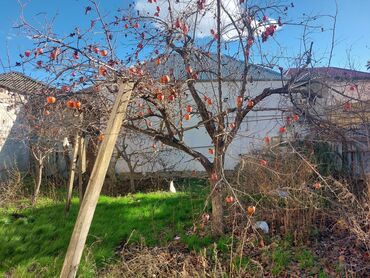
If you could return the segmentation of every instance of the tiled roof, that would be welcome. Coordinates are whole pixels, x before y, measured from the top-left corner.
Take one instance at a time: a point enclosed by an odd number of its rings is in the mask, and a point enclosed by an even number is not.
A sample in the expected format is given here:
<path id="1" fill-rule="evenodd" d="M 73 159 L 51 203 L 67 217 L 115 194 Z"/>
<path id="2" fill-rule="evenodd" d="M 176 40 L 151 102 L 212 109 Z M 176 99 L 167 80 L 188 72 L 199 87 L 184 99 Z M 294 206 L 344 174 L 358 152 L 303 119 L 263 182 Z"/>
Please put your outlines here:
<path id="1" fill-rule="evenodd" d="M 17 72 L 7 72 L 9 73 L 4 73 L 0 74 L 0 86 L 9 90 L 12 91 L 26 94 L 27 93 L 36 93 L 45 91 L 50 89 L 50 87 L 43 83 L 39 81 L 33 79 L 21 73 Z"/>
<path id="2" fill-rule="evenodd" d="M 155 78 L 157 78 L 164 74 L 167 74 L 172 71 L 175 78 L 180 80 L 186 78 L 186 73 L 184 63 L 179 54 L 172 54 L 167 58 L 162 60 L 160 65 L 156 65 L 155 61 L 151 61 L 146 64 L 146 67 L 149 73 Z M 217 57 L 215 53 L 208 56 L 192 54 L 190 58 L 190 65 L 195 72 L 199 70 L 199 80 L 206 81 L 213 80 L 216 78 L 217 66 Z M 222 76 L 224 80 L 241 80 L 244 69 L 244 62 L 224 54 L 221 58 L 222 70 Z M 249 76 L 247 77 L 256 80 L 281 80 L 281 74 L 265 67 L 254 65 L 250 65 Z"/>
<path id="3" fill-rule="evenodd" d="M 313 68 L 308 68 L 304 69 L 292 68 L 287 71 L 285 75 L 290 77 L 295 76 L 300 76 L 304 78 L 320 77 L 337 79 L 342 80 L 353 80 L 366 79 L 370 79 L 370 73 L 353 70 L 349 69 L 333 67 L 317 67 Z"/>

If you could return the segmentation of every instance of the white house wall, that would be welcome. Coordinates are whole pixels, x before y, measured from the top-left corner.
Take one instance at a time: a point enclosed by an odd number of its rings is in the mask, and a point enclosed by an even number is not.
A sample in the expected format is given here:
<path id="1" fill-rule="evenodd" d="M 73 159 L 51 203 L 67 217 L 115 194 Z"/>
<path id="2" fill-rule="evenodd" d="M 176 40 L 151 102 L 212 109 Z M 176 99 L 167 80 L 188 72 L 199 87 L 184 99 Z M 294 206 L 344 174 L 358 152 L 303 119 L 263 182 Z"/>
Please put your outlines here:
<path id="1" fill-rule="evenodd" d="M 225 169 L 230 170 L 234 169 L 240 160 L 240 156 L 260 147 L 264 144 L 264 137 L 268 136 L 273 137 L 278 135 L 278 131 L 282 121 L 282 112 L 276 108 L 288 108 L 287 98 L 276 95 L 268 97 L 257 105 L 253 111 L 249 112 L 242 124 L 238 135 L 230 146 L 227 152 L 225 162 Z M 157 152 L 162 152 L 161 156 L 167 159 L 170 167 L 175 171 L 204 171 L 201 164 L 188 155 L 176 150 L 169 152 L 168 147 L 158 148 Z M 189 146 L 200 152 L 206 156 L 212 161 L 213 157 L 208 153 L 208 149 L 212 147 L 211 141 L 204 127 L 187 131 L 184 136 L 184 142 Z M 249 82 L 247 92 L 252 98 L 258 95 L 266 88 L 277 88 L 281 86 L 281 81 L 256 81 L 251 84 Z M 223 82 L 223 89 L 224 97 L 229 97 L 228 101 L 223 104 L 226 106 L 235 107 L 235 98 L 238 94 L 234 92 L 239 89 L 242 83 L 238 82 Z M 217 94 L 216 87 L 218 83 L 206 82 L 198 82 L 195 87 L 201 92 L 206 92 L 209 97 L 216 99 L 212 94 Z M 184 121 L 185 127 L 196 125 L 199 121 L 198 117 L 193 117 L 188 121 Z M 119 161 L 117 168 L 117 172 L 127 171 L 127 166 L 124 161 Z M 139 172 L 153 172 L 153 164 L 140 167 Z M 234 120 L 231 115 L 227 121 L 231 124 Z M 147 145 L 151 146 L 153 142 L 149 137 Z M 131 148 L 135 148 L 135 144 L 130 144 Z M 265 111 L 257 111 L 262 109 L 269 109 Z M 160 168 L 155 170 L 161 170 Z"/>
<path id="2" fill-rule="evenodd" d="M 0 88 L 0 174 L 9 169 L 15 167 L 21 170 L 25 170 L 28 166 L 28 153 L 24 138 L 20 138 L 21 131 L 20 118 L 22 105 L 19 105 L 25 100 L 18 95 L 18 94 L 10 92 L 4 88 Z"/>

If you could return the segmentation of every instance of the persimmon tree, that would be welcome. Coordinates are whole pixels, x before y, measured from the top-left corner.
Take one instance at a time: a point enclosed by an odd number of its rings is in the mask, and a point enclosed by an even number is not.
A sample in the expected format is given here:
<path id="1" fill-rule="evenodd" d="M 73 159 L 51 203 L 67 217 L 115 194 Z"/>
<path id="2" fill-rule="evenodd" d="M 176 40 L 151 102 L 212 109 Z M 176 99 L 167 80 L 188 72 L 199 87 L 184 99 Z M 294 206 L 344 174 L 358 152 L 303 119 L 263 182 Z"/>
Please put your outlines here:
<path id="1" fill-rule="evenodd" d="M 209 178 L 211 190 L 213 232 L 218 235 L 223 232 L 223 194 L 225 178 L 223 172 L 227 150 L 239 132 L 243 122 L 250 112 L 262 105 L 264 100 L 275 95 L 290 96 L 296 80 L 282 78 L 278 88 L 265 87 L 258 91 L 251 90 L 253 63 L 261 67 L 275 68 L 282 76 L 283 68 L 278 66 L 283 56 L 278 33 L 287 31 L 289 25 L 302 25 L 305 29 L 310 28 L 309 24 L 288 22 L 287 13 L 294 5 L 283 1 L 236 1 L 206 0 L 190 1 L 152 0 L 131 4 L 124 8 L 106 13 L 96 0 L 87 1 L 85 10 L 81 12 L 89 23 L 87 27 L 78 26 L 73 30 L 57 34 L 49 25 L 45 28 L 32 26 L 21 14 L 20 25 L 35 43 L 34 49 L 26 51 L 22 62 L 47 73 L 66 96 L 73 100 L 77 92 L 88 96 L 95 101 L 99 100 L 102 125 L 116 93 L 115 86 L 122 79 L 134 81 L 135 86 L 124 127 L 138 133 L 144 134 L 166 145 L 184 152 L 202 165 Z M 189 132 L 207 133 L 211 146 L 207 155 L 187 143 L 186 137 Z M 240 60 L 243 66 L 225 73 L 225 62 L 232 63 Z M 205 75 L 210 85 L 206 89 L 202 88 Z M 298 60 L 310 55 L 307 49 Z M 311 62 L 307 60 L 298 67 L 306 67 Z M 235 58 L 225 60 L 226 54 Z M 280 104 L 276 102 L 276 110 Z"/>
<path id="2" fill-rule="evenodd" d="M 20 130 L 18 136 L 28 141 L 28 145 L 30 150 L 31 158 L 33 162 L 35 177 L 35 182 L 32 202 L 35 204 L 39 195 L 46 162 L 51 155 L 59 150 L 63 140 L 63 137 L 68 136 L 69 131 L 67 122 L 63 114 L 66 114 L 65 109 L 61 109 L 54 106 L 56 99 L 55 97 L 50 95 L 54 90 L 52 90 L 45 92 L 41 92 L 27 97 L 23 106 L 24 119 Z"/>
<path id="3" fill-rule="evenodd" d="M 88 118 L 88 123 L 81 121 L 82 117 L 81 103 L 75 95 L 73 99 L 54 87 L 43 84 L 43 88 L 24 95 L 21 102 L 14 104 L 20 111 L 18 127 L 12 136 L 14 141 L 16 141 L 29 147 L 31 172 L 35 174 L 35 183 L 32 201 L 35 204 L 39 195 L 43 177 L 47 175 L 54 175 L 56 171 L 60 171 L 71 169 L 75 164 L 77 156 L 71 158 L 68 139 L 66 144 L 67 137 L 73 145 L 76 145 L 77 138 L 80 134 L 85 136 L 90 133 L 91 125 L 96 124 L 94 115 L 89 109 L 84 109 Z M 65 166 L 57 158 L 63 153 Z"/>

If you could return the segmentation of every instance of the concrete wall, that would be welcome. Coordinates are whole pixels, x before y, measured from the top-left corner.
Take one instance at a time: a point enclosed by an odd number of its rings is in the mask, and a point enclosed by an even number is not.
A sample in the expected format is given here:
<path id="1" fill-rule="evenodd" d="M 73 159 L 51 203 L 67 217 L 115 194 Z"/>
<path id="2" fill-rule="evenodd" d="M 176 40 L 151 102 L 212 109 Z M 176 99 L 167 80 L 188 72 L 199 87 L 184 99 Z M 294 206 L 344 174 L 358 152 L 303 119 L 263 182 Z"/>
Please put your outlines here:
<path id="1" fill-rule="evenodd" d="M 22 135 L 22 104 L 25 100 L 17 94 L 10 92 L 6 89 L 0 88 L 0 174 L 10 168 L 14 168 L 15 167 L 22 171 L 28 170 L 29 156 L 26 139 Z"/>
<path id="2" fill-rule="evenodd" d="M 233 170 L 240 160 L 240 156 L 260 147 L 264 144 L 264 137 L 268 136 L 272 137 L 278 135 L 279 128 L 282 124 L 282 112 L 275 109 L 280 108 L 288 108 L 289 103 L 287 99 L 280 96 L 274 95 L 267 98 L 259 104 L 255 106 L 255 111 L 251 111 L 244 120 L 237 136 L 234 141 L 230 146 L 226 154 L 225 165 L 226 170 Z M 202 165 L 190 156 L 180 151 L 167 147 L 156 149 L 160 153 L 157 157 L 167 161 L 168 167 L 175 171 L 204 171 Z M 208 157 L 212 162 L 213 156 L 208 153 L 208 149 L 213 145 L 204 127 L 197 129 L 193 129 L 186 132 L 184 138 L 185 143 Z M 223 87 L 224 97 L 229 99 L 224 104 L 225 107 L 235 107 L 236 97 L 241 86 L 241 82 L 223 82 Z M 260 93 L 266 88 L 277 88 L 281 86 L 281 81 L 256 81 L 248 85 L 248 95 L 254 97 Z M 213 99 L 215 99 L 217 84 L 210 82 L 199 82 L 195 85 L 197 89 Z M 156 167 L 151 163 L 139 168 L 141 172 L 152 172 L 154 168 L 159 171 L 161 167 Z M 201 120 L 194 116 L 188 121 L 184 121 L 184 128 L 195 125 Z M 118 164 L 116 169 L 118 172 L 127 171 L 127 166 L 125 162 L 121 160 Z M 133 150 L 140 148 L 144 145 L 128 143 Z M 150 138 L 146 138 L 147 143 L 144 143 L 145 146 L 150 146 L 155 142 Z M 234 122 L 234 118 L 231 114 L 228 119 L 229 124 Z"/>

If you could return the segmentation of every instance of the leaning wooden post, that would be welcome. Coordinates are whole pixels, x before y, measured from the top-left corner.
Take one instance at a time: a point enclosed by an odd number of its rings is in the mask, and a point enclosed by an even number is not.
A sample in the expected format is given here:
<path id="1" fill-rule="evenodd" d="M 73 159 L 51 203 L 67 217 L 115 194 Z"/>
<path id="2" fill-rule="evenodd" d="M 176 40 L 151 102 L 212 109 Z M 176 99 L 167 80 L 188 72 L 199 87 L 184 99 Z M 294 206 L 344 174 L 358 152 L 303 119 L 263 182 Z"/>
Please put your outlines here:
<path id="1" fill-rule="evenodd" d="M 82 203 L 84 193 L 83 186 L 83 175 L 85 174 L 86 170 L 86 145 L 85 138 L 82 136 L 80 136 L 79 150 L 78 169 L 78 174 L 79 194 L 79 201 L 81 205 L 81 201 Z"/>
<path id="2" fill-rule="evenodd" d="M 76 132 L 76 133 L 74 145 L 73 149 L 72 158 L 70 165 L 70 170 L 67 187 L 67 195 L 65 208 L 65 212 L 66 214 L 69 212 L 71 204 L 72 195 L 73 191 L 73 187 L 77 163 L 78 152 L 79 148 L 80 138 L 79 131 Z"/>
<path id="3" fill-rule="evenodd" d="M 77 272 L 89 229 L 90 228 L 94 213 L 103 184 L 112 154 L 124 119 L 127 106 L 130 99 L 133 87 L 133 83 L 125 83 L 123 81 L 119 82 L 118 94 L 115 100 L 109 120 L 104 134 L 104 138 L 100 146 L 98 153 L 89 181 L 79 212 L 71 238 L 67 251 L 60 277 L 63 278 L 70 278 L 75 277 Z"/>

